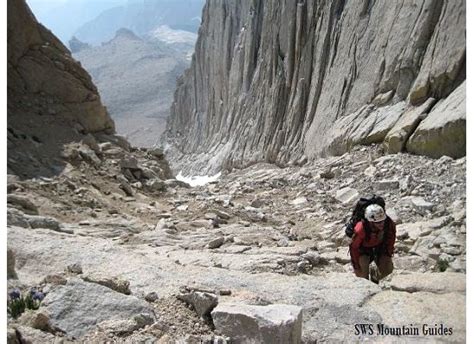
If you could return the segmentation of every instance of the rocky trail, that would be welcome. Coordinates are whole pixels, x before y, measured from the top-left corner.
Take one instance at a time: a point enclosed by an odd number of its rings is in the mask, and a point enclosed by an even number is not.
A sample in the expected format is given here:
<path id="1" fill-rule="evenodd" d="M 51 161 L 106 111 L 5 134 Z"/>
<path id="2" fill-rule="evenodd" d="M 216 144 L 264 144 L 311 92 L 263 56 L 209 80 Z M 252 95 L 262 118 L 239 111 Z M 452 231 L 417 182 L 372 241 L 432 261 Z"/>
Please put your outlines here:
<path id="1" fill-rule="evenodd" d="M 465 332 L 465 288 L 466 227 L 465 188 L 466 159 L 431 158 L 406 154 L 384 155 L 380 145 L 364 146 L 338 157 L 321 158 L 301 166 L 281 167 L 261 163 L 225 174 L 217 181 L 196 188 L 174 179 L 161 150 L 135 149 L 118 136 L 88 135 L 81 142 L 66 145 L 61 157 L 68 162 L 60 175 L 22 180 L 10 174 L 8 178 L 8 288 L 26 290 L 35 287 L 46 295 L 38 311 L 27 311 L 17 319 L 9 318 L 9 341 L 16 342 L 66 343 L 77 342 L 157 343 L 238 343 L 255 338 L 261 342 L 296 342 L 300 336 L 304 343 L 366 340 L 370 342 L 397 342 L 401 337 L 356 334 L 355 325 L 364 323 L 419 327 L 423 325 L 452 328 L 452 335 L 403 336 L 403 340 L 417 342 L 465 342 Z M 397 241 L 395 246 L 394 273 L 378 285 L 353 276 L 343 227 L 357 198 L 374 193 L 385 197 L 389 215 L 397 222 Z"/>

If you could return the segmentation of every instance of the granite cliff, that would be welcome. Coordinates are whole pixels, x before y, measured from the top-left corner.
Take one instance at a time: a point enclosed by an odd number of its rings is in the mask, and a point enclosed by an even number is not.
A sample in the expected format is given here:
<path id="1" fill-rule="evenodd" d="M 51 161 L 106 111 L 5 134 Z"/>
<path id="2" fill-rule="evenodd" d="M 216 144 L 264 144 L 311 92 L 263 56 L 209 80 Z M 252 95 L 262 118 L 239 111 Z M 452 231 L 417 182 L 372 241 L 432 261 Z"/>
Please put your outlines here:
<path id="1" fill-rule="evenodd" d="M 357 144 L 384 143 L 387 152 L 405 151 L 435 157 L 446 155 L 457 158 L 465 155 L 465 1 L 410 1 L 406 2 L 376 1 L 292 1 L 268 2 L 259 0 L 225 1 L 208 0 L 203 11 L 203 18 L 192 64 L 179 81 L 167 127 L 165 142 L 175 169 L 205 172 L 242 167 L 261 161 L 282 164 L 293 163 L 300 164 L 319 156 L 343 154 Z"/>

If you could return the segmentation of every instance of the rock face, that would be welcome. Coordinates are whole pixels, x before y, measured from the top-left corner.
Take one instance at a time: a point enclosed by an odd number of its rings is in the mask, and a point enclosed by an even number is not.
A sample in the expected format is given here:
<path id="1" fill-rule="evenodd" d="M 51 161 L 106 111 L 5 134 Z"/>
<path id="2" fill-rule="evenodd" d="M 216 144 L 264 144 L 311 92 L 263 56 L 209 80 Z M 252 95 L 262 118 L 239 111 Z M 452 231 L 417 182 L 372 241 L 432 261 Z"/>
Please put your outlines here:
<path id="1" fill-rule="evenodd" d="M 62 144 L 80 138 L 85 133 L 103 132 L 114 133 L 114 124 L 100 100 L 97 90 L 86 71 L 72 58 L 70 53 L 52 33 L 36 21 L 24 0 L 15 0 L 8 3 L 8 153 L 8 170 L 22 176 L 31 176 L 33 170 L 44 175 L 50 175 L 58 172 L 64 165 L 56 159 Z"/>
<path id="2" fill-rule="evenodd" d="M 276 3 L 263 1 L 223 1 L 208 0 L 204 9 L 202 24 L 191 67 L 179 81 L 165 139 L 174 155 L 175 169 L 189 162 L 194 163 L 194 170 L 218 170 L 222 168 L 246 166 L 257 161 L 287 163 L 326 154 L 342 154 L 356 144 L 381 142 L 398 121 L 430 97 L 440 103 L 432 113 L 423 105 L 428 117 L 444 118 L 454 107 L 459 114 L 448 122 L 426 123 L 414 137 L 408 151 L 435 156 L 441 154 L 433 146 L 447 137 L 452 147 L 442 152 L 456 158 L 463 152 L 463 137 L 458 134 L 465 131 L 464 93 L 460 90 L 455 100 L 446 99 L 465 79 L 465 2 L 433 1 L 408 3 L 381 1 L 346 2 L 284 1 Z M 412 148 L 422 141 L 424 148 Z M 410 136 L 413 128 L 405 135 Z"/>

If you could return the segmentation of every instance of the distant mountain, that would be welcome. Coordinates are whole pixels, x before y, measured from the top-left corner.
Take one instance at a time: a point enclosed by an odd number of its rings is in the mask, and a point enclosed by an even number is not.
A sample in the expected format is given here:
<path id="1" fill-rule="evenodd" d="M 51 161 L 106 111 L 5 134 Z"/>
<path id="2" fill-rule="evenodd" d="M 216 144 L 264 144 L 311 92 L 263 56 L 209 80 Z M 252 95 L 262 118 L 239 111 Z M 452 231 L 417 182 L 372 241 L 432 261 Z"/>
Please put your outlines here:
<path id="1" fill-rule="evenodd" d="M 38 21 L 47 27 L 65 44 L 70 40 L 75 31 L 87 22 L 92 20 L 104 11 L 124 4 L 127 0 L 71 0 L 57 1 L 35 0 L 27 0 Z"/>
<path id="2" fill-rule="evenodd" d="M 107 107 L 116 124 L 117 131 L 128 138 L 131 143 L 137 146 L 149 147 L 156 143 L 165 127 L 177 78 L 189 64 L 184 51 L 174 49 L 169 45 L 155 41 L 144 40 L 128 29 L 119 29 L 112 40 L 99 46 L 81 50 L 73 54 L 73 55 L 91 75 L 99 90 L 103 102 Z"/>
<path id="3" fill-rule="evenodd" d="M 137 1 L 130 1 L 125 5 L 109 9 L 103 12 L 94 19 L 81 26 L 74 34 L 80 40 L 94 45 L 98 45 L 113 38 L 116 31 L 121 28 L 126 28 L 131 30 L 140 36 L 145 35 L 163 25 L 165 25 L 174 30 L 181 30 L 196 33 L 200 25 L 200 19 L 203 6 L 205 1 L 203 0 L 141 0 Z"/>

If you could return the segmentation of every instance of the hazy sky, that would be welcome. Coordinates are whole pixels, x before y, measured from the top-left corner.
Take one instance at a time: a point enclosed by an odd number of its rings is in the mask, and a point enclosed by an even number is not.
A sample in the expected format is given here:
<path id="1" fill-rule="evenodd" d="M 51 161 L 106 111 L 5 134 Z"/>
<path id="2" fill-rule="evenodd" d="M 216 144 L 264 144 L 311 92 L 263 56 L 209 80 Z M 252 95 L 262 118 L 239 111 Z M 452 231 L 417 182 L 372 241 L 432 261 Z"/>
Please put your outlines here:
<path id="1" fill-rule="evenodd" d="M 78 28 L 87 22 L 93 19 L 105 10 L 125 4 L 128 0 L 26 0 L 38 21 L 47 27 L 60 39 L 66 44 Z"/>

